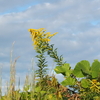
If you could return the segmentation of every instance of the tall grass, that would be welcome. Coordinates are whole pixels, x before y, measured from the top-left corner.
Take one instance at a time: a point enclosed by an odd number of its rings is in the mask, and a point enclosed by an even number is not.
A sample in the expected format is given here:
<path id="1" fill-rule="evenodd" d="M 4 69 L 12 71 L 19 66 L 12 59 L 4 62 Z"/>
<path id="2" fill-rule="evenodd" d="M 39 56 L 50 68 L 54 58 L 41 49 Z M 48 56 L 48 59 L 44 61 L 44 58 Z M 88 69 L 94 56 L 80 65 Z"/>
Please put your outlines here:
<path id="1" fill-rule="evenodd" d="M 60 90 L 58 86 L 59 85 L 57 81 L 57 80 L 54 75 L 51 76 L 47 75 L 42 79 L 44 80 L 40 80 L 40 79 L 36 77 L 35 72 L 34 66 L 33 62 L 34 64 L 33 58 L 31 62 L 32 64 L 31 73 L 27 75 L 26 76 L 24 84 L 22 88 L 23 88 L 21 91 L 20 86 L 20 77 L 18 83 L 18 88 L 16 89 L 16 63 L 19 57 L 16 57 L 13 61 L 12 57 L 13 59 L 13 49 L 14 43 L 13 43 L 11 52 L 10 57 L 10 79 L 8 83 L 7 81 L 7 87 L 6 85 L 7 89 L 6 87 L 7 92 L 3 95 L 5 96 L 2 96 L 2 89 L 1 91 L 2 85 L 2 67 L 0 67 L 0 100 L 49 100 L 53 98 L 56 98 L 53 100 L 62 100 L 61 98 L 59 99 L 55 99 L 59 97 L 59 92 Z M 38 83 L 42 82 L 41 83 L 41 84 Z"/>
<path id="2" fill-rule="evenodd" d="M 2 66 L 0 66 L 0 100 L 2 96 Z"/>

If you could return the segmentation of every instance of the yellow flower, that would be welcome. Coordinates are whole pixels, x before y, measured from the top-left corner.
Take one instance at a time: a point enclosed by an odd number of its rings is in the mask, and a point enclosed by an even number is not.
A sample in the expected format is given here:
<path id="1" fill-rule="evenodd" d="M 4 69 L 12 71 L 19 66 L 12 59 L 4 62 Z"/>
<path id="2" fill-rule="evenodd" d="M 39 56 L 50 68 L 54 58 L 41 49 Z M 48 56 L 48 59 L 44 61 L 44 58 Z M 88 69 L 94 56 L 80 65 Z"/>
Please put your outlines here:
<path id="1" fill-rule="evenodd" d="M 94 84 L 97 83 L 97 80 L 93 79 L 92 81 Z"/>
<path id="2" fill-rule="evenodd" d="M 44 42 L 49 42 L 51 40 L 47 38 L 45 38 L 41 40 Z"/>
<path id="3" fill-rule="evenodd" d="M 46 42 L 46 43 L 50 41 L 50 38 L 57 34 L 58 33 L 50 34 L 50 32 L 45 33 L 46 29 L 45 31 L 45 28 L 41 28 L 39 29 L 28 29 L 28 30 L 31 34 L 32 42 L 33 40 L 34 44 L 32 44 L 36 46 L 34 47 L 38 47 L 41 42 Z"/>
<path id="4" fill-rule="evenodd" d="M 48 38 L 52 37 L 57 34 L 57 32 L 53 34 L 47 34 L 46 38 L 47 37 Z"/>
<path id="5" fill-rule="evenodd" d="M 44 30 L 45 31 L 46 31 L 45 28 L 39 28 L 41 29 L 37 29 L 39 32 L 40 30 L 40 32 Z"/>
<path id="6" fill-rule="evenodd" d="M 30 32 L 34 31 L 34 29 L 28 29 L 29 33 Z"/>

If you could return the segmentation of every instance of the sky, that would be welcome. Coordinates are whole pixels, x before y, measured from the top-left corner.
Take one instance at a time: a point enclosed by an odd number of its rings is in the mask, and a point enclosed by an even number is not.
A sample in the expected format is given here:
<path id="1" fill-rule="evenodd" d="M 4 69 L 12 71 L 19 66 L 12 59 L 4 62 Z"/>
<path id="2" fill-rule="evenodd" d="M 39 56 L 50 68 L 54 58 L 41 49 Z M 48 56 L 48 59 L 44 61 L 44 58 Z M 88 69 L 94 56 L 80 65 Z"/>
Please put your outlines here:
<path id="1" fill-rule="evenodd" d="M 27 30 L 31 28 L 35 29 L 44 28 L 49 32 L 53 33 L 57 32 L 59 33 L 52 38 L 50 43 L 53 44 L 55 48 L 58 48 L 58 53 L 59 55 L 63 55 L 64 59 L 68 63 L 70 63 L 71 67 L 74 68 L 75 64 L 80 61 L 82 60 L 86 60 L 90 61 L 91 64 L 95 58 L 96 59 L 100 60 L 100 1 L 98 0 L 16 0 L 0 0 L 0 67 L 2 67 L 2 76 L 3 86 L 6 86 L 6 84 L 9 79 L 10 62 L 11 56 L 11 51 L 13 50 L 12 56 L 13 62 L 16 57 L 20 56 L 17 61 L 16 66 L 16 76 L 17 80 L 20 77 L 22 83 L 23 83 L 26 75 L 27 74 L 31 72 L 32 62 L 32 58 L 34 63 L 35 69 L 37 69 L 36 63 L 37 61 L 36 57 L 36 53 L 32 45 L 33 42 L 31 41 L 30 34 Z M 56 64 L 50 59 L 50 61 L 48 61 L 49 65 L 49 69 L 55 68 Z M 56 75 L 56 77 L 60 80 L 58 81 L 62 81 L 62 76 L 60 75 Z M 14 42 L 13 48 L 12 50 L 12 45 Z"/>

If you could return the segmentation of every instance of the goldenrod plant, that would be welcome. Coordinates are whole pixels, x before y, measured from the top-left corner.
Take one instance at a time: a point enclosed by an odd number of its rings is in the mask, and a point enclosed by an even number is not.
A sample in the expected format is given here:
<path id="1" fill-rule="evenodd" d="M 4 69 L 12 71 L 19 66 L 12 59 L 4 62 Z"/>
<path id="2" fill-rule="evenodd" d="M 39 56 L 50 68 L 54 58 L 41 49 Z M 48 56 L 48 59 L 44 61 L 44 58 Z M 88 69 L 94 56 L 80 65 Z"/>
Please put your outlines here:
<path id="1" fill-rule="evenodd" d="M 45 54 L 49 49 L 53 49 L 49 47 L 49 42 L 51 38 L 52 37 L 58 33 L 50 34 L 50 32 L 45 33 L 46 30 L 43 28 L 39 28 L 41 29 L 29 29 L 29 31 L 31 34 L 31 36 L 33 43 L 34 48 L 38 54 L 36 57 L 38 58 L 37 66 L 40 68 L 35 72 L 37 73 L 37 77 L 41 77 L 40 78 L 41 81 L 46 74 L 47 68 L 47 63 Z"/>
<path id="2" fill-rule="evenodd" d="M 49 42 L 52 37 L 57 34 L 57 32 L 53 34 L 52 34 L 49 32 L 45 33 L 46 30 L 43 28 L 39 28 L 41 29 L 29 29 L 29 31 L 31 34 L 31 36 L 33 43 L 34 48 L 38 54 L 36 57 L 38 58 L 38 63 L 37 64 L 39 68 L 37 71 L 38 77 L 43 78 L 44 75 L 47 69 L 46 70 L 47 64 L 45 53 L 47 53 L 50 57 L 54 59 L 54 60 L 57 64 L 57 65 L 61 66 L 66 62 L 63 62 L 63 58 L 61 54 L 61 56 L 58 56 L 57 49 L 58 48 L 54 49 L 54 44 L 51 44 L 50 46 Z"/>

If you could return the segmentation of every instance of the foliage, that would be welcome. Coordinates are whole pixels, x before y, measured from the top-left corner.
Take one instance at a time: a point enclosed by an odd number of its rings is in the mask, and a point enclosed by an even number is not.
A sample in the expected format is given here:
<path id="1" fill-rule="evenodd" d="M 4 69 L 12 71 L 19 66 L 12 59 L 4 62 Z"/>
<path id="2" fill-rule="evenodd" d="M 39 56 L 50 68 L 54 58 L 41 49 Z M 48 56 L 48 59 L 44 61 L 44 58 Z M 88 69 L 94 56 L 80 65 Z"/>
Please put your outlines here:
<path id="1" fill-rule="evenodd" d="M 60 73 L 64 75 L 65 79 L 65 80 L 60 83 L 64 86 L 68 86 L 79 93 L 80 95 L 80 96 L 88 98 L 88 100 L 90 100 L 89 97 L 93 98 L 92 99 L 96 96 L 99 96 L 100 92 L 100 62 L 98 60 L 94 60 L 94 61 L 91 66 L 90 64 L 87 60 L 83 60 L 79 62 L 78 62 L 73 70 L 72 68 L 71 70 L 70 64 L 67 63 L 62 66 L 56 66 L 56 68 L 54 69 L 56 73 L 60 74 L 58 73 Z M 65 74 L 65 75 L 63 74 L 64 72 Z"/>
<path id="2" fill-rule="evenodd" d="M 13 64 L 12 60 L 11 58 L 10 75 L 10 80 L 9 84 L 7 88 L 7 93 L 3 96 L 2 96 L 0 91 L 0 100 L 100 100 L 100 61 L 96 60 L 95 60 L 91 65 L 89 61 L 85 60 L 83 60 L 77 63 L 73 69 L 71 68 L 70 64 L 63 61 L 63 57 L 58 55 L 57 49 L 58 48 L 54 49 L 54 44 L 49 44 L 50 39 L 55 35 L 58 33 L 50 34 L 50 32 L 45 33 L 46 30 L 43 28 L 39 28 L 41 29 L 29 29 L 29 31 L 31 34 L 32 41 L 34 42 L 33 45 L 35 50 L 37 54 L 36 57 L 38 60 L 37 64 L 38 68 L 39 69 L 32 73 L 32 80 L 30 83 L 30 79 L 29 75 L 26 75 L 26 79 L 23 87 L 23 91 L 19 90 L 21 89 L 15 90 L 15 75 L 16 73 L 15 66 L 17 58 L 15 60 Z M 62 74 L 65 78 L 60 84 L 55 76 L 56 75 L 49 76 L 47 73 L 48 68 L 46 67 L 48 66 L 46 58 L 46 54 L 50 56 L 55 61 L 57 66 L 56 66 L 54 70 L 57 74 Z M 12 58 L 12 53 L 11 56 Z M 1 79 L 0 81 L 1 83 Z"/>
<path id="3" fill-rule="evenodd" d="M 54 45 L 53 44 L 51 45 L 48 44 L 48 49 L 47 53 L 50 57 L 54 59 L 54 61 L 58 64 L 56 65 L 61 66 L 66 62 L 63 62 L 63 59 L 62 54 L 59 58 L 57 51 L 57 49 L 58 48 L 54 49 Z"/>

